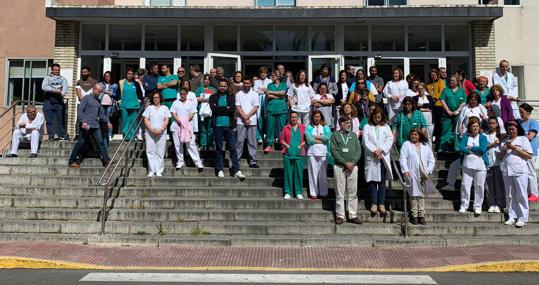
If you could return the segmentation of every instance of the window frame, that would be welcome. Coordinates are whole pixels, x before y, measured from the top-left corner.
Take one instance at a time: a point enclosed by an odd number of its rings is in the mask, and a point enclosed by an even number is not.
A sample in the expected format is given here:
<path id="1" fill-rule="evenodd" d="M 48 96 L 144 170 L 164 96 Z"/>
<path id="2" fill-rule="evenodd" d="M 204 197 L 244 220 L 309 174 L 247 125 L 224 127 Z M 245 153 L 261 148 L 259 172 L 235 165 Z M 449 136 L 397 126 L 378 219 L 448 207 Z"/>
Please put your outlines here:
<path id="1" fill-rule="evenodd" d="M 294 3 L 290 4 L 280 4 L 279 2 L 284 0 L 271 0 L 273 1 L 273 5 L 261 5 L 259 4 L 259 0 L 254 0 L 254 6 L 257 7 L 294 7 L 296 6 L 296 2 L 295 0 L 291 1 Z"/>
<path id="2" fill-rule="evenodd" d="M 22 84 L 23 92 L 26 79 L 33 79 L 33 77 L 27 78 L 24 73 L 26 66 L 25 68 L 27 62 L 45 62 L 45 77 L 44 75 L 43 80 L 49 73 L 50 68 L 54 62 L 54 58 L 38 57 L 10 57 L 5 59 L 5 68 L 4 93 L 5 94 L 3 102 L 3 107 L 9 107 L 13 103 L 13 99 L 11 97 L 9 93 L 9 82 L 11 78 L 9 73 L 10 65 L 10 61 L 21 61 L 22 59 L 23 65 L 22 64 L 23 71 Z M 32 98 L 22 98 L 22 100 L 26 100 L 35 99 L 36 94 L 32 94 Z M 41 86 L 38 87 L 41 88 Z"/>
<path id="3" fill-rule="evenodd" d="M 364 0 L 364 6 L 367 7 L 379 7 L 396 6 L 408 6 L 408 0 L 403 0 L 407 3 L 403 4 L 399 4 L 397 5 L 388 3 L 392 0 L 383 0 L 384 2 L 384 4 L 380 5 L 373 5 L 369 4 L 369 0 Z"/>

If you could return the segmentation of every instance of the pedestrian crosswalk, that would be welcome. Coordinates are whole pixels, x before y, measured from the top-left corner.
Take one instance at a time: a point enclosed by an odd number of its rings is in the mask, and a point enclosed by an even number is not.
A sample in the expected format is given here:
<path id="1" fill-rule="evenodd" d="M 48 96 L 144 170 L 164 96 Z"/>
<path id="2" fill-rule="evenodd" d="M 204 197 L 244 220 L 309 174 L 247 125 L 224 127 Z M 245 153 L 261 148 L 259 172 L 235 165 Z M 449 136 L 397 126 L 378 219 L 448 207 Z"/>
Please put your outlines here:
<path id="1" fill-rule="evenodd" d="M 128 282 L 151 283 L 224 283 L 253 284 L 259 283 L 272 284 L 377 284 L 438 284 L 428 275 L 394 275 L 388 274 L 384 275 L 372 274 L 255 274 L 251 273 L 247 274 L 231 273 L 125 273 L 89 273 L 80 280 L 82 282 Z"/>

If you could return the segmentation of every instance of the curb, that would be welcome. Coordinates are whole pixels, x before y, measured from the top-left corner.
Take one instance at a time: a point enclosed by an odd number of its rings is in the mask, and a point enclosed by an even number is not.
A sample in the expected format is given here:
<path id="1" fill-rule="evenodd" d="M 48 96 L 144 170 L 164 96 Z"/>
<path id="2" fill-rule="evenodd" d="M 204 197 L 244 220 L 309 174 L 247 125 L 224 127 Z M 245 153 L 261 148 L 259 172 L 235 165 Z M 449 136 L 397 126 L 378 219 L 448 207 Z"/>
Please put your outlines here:
<path id="1" fill-rule="evenodd" d="M 167 271 L 260 271 L 283 272 L 442 272 L 488 272 L 492 273 L 499 272 L 539 272 L 539 261 L 535 260 L 521 260 L 494 262 L 454 265 L 426 268 L 384 268 L 380 269 L 362 268 L 290 268 L 268 267 L 154 267 L 150 266 L 146 267 L 138 266 L 108 266 L 53 260 L 48 260 L 8 256 L 0 256 L 0 269 L 53 269 L 76 270 L 95 270 L 140 271 L 144 270 Z"/>

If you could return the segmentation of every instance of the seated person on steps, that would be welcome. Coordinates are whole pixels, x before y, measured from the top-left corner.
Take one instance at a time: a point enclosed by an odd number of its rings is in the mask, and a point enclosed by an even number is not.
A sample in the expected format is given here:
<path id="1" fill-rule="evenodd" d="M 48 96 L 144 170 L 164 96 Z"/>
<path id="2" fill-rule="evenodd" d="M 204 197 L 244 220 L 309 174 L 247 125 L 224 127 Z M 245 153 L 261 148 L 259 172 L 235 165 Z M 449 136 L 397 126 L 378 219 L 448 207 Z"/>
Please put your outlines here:
<path id="1" fill-rule="evenodd" d="M 42 128 L 44 120 L 44 117 L 42 113 L 38 113 L 36 109 L 32 104 L 26 108 L 26 113 L 22 114 L 19 120 L 13 133 L 12 139 L 12 143 L 11 152 L 7 157 L 17 157 L 17 153 L 19 146 L 20 142 L 30 142 L 31 148 L 31 153 L 29 154 L 29 158 L 33 158 L 37 157 L 37 153 L 39 145 L 40 140 L 42 135 Z"/>

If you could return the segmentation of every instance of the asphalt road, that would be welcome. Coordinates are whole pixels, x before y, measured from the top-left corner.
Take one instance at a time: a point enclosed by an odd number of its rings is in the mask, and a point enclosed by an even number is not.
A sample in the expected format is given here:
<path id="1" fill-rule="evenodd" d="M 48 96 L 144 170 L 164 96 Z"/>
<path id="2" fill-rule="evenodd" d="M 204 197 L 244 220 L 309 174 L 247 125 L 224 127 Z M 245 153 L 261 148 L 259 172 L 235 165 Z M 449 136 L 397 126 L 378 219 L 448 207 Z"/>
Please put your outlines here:
<path id="1" fill-rule="evenodd" d="M 329 273 L 319 272 L 315 273 L 293 272 L 280 273 L 268 272 L 144 272 L 137 271 L 135 275 L 130 275 L 131 281 L 105 281 L 109 280 L 121 280 L 127 272 L 97 271 L 71 270 L 41 270 L 5 269 L 0 271 L 0 285 L 71 285 L 75 284 L 88 285 L 100 284 L 98 285 L 120 284 L 124 285 L 145 284 L 157 285 L 162 284 L 395 284 L 431 284 L 464 285 L 479 285 L 483 284 L 494 285 L 530 285 L 539 284 L 539 273 L 427 273 L 423 272 L 413 273 Z M 340 278 L 341 283 L 322 283 L 327 276 Z M 286 274 L 287 281 L 278 281 L 281 274 Z M 185 282 L 190 278 L 200 279 L 200 282 Z M 84 278 L 98 281 L 80 281 Z M 239 282 L 227 282 L 235 278 Z M 218 281 L 211 279 L 220 276 Z M 262 280 L 271 280 L 266 283 Z M 413 283 L 415 279 L 419 283 Z M 167 282 L 158 282 L 163 280 Z M 371 281 L 375 283 L 366 283 Z"/>

